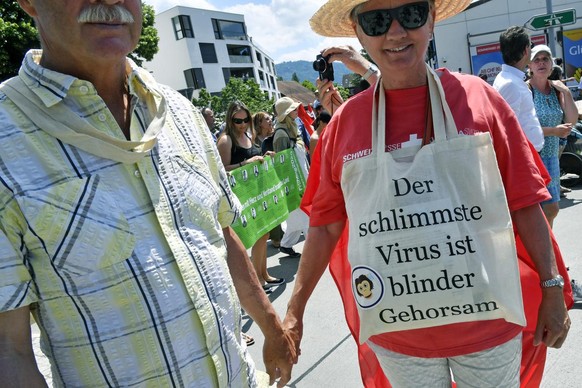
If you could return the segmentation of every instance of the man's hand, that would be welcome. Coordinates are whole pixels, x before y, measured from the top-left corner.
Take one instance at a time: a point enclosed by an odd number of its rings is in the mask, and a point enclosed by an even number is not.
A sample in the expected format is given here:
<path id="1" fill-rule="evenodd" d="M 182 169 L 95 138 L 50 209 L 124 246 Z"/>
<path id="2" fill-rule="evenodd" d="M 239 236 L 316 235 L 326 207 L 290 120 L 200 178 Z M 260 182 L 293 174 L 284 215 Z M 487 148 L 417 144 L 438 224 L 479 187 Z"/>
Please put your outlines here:
<path id="1" fill-rule="evenodd" d="M 232 228 L 228 227 L 223 229 L 228 254 L 227 261 L 232 278 L 239 298 L 244 309 L 260 328 L 265 338 L 263 353 L 263 361 L 270 378 L 270 386 L 274 383 L 276 379 L 280 378 L 277 386 L 282 387 L 290 380 L 293 364 L 297 363 L 297 355 L 295 351 L 294 344 L 290 337 L 285 333 L 281 322 L 270 301 L 267 297 L 258 279 L 244 246 Z"/>
<path id="2" fill-rule="evenodd" d="M 288 311 L 285 318 L 283 323 L 283 327 L 286 332 L 293 342 L 297 356 L 301 355 L 300 343 L 301 343 L 303 332 L 303 324 L 302 319 L 297 319 L 292 313 Z"/>
<path id="3" fill-rule="evenodd" d="M 534 340 L 534 346 L 544 343 L 547 347 L 556 348 L 560 348 L 566 339 L 571 323 L 564 300 L 562 289 L 559 287 L 552 287 L 542 290 L 542 301 L 539 308 L 537 325 Z"/>
<path id="4" fill-rule="evenodd" d="M 265 339 L 263 349 L 263 360 L 266 370 L 270 377 L 269 385 L 273 385 L 278 378 L 277 387 L 284 387 L 290 381 L 293 364 L 297 363 L 298 356 L 294 342 L 289 334 L 282 330 L 280 334 L 274 335 L 265 335 Z"/>

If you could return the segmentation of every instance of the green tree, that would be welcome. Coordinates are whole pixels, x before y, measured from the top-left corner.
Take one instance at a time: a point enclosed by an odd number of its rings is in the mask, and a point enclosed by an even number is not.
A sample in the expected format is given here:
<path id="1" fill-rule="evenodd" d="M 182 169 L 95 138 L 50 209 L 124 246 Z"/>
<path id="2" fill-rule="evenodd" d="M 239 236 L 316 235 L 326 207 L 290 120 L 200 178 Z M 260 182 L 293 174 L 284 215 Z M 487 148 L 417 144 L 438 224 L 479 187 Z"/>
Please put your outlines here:
<path id="1" fill-rule="evenodd" d="M 334 85 L 336 89 L 337 89 L 344 101 L 345 101 L 349 98 L 350 94 L 349 89 L 339 85 L 340 84 L 335 83 Z"/>
<path id="2" fill-rule="evenodd" d="M 301 85 L 310 90 L 314 92 L 318 91 L 317 90 L 316 86 L 310 81 L 308 80 L 304 80 L 301 84 Z"/>
<path id="3" fill-rule="evenodd" d="M 362 77 L 358 74 L 354 74 L 351 78 L 350 86 L 355 87 L 359 86 L 362 81 Z M 374 62 L 367 52 L 363 47 L 360 51 L 360 54 L 371 63 L 375 64 Z"/>
<path id="4" fill-rule="evenodd" d="M 2 81 L 17 74 L 23 59 L 25 53 L 31 48 L 39 48 L 40 46 L 37 35 L 37 31 L 31 18 L 23 11 L 15 0 L 4 0 L 0 5 L 0 80 Z"/>
<path id="5" fill-rule="evenodd" d="M 300 81 L 297 74 L 296 73 L 295 71 L 292 75 L 291 80 L 296 82 L 299 83 L 300 83 Z"/>
<path id="6" fill-rule="evenodd" d="M 30 49 L 35 48 L 40 48 L 37 30 L 32 19 L 21 9 L 16 0 L 3 0 L 0 4 L 0 81 L 16 75 L 26 52 Z M 153 7 L 142 2 L 143 12 L 142 34 L 136 50 L 129 55 L 136 63 L 140 64 L 145 60 L 151 60 L 158 50 L 158 45 L 159 39 L 154 24 L 155 15 Z"/>
<path id="7" fill-rule="evenodd" d="M 155 19 L 155 12 L 152 6 L 142 2 L 142 11 L 143 15 L 142 30 L 139 42 L 136 48 L 129 56 L 131 58 L 140 66 L 144 61 L 151 61 L 158 50 L 159 37 L 156 28 L 154 27 Z"/>
<path id="8" fill-rule="evenodd" d="M 201 89 L 197 98 L 191 99 L 194 106 L 201 107 L 210 107 L 214 112 L 216 117 L 222 121 L 230 103 L 234 101 L 242 101 L 253 114 L 259 111 L 271 111 L 274 103 L 274 99 L 269 99 L 267 93 L 261 89 L 254 79 L 246 80 L 239 78 L 231 77 L 228 83 L 222 91 L 220 96 L 213 96 L 205 89 Z"/>

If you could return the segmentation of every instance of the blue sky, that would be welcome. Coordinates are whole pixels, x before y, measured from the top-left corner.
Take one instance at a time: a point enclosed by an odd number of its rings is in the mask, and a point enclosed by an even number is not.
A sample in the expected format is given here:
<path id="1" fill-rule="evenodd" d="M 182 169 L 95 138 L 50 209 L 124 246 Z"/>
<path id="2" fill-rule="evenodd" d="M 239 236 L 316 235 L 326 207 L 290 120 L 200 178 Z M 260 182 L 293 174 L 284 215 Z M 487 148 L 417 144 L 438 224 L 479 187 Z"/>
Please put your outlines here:
<path id="1" fill-rule="evenodd" d="M 313 33 L 308 25 L 309 18 L 326 0 L 211 0 L 145 0 L 146 3 L 152 5 L 157 13 L 164 11 L 174 6 L 179 5 L 190 7 L 225 11 L 244 15 L 248 33 L 258 45 L 270 55 L 276 63 L 293 60 L 313 60 L 318 52 L 326 47 L 342 44 L 349 44 L 360 47 L 356 39 L 338 38 L 324 38 Z"/>

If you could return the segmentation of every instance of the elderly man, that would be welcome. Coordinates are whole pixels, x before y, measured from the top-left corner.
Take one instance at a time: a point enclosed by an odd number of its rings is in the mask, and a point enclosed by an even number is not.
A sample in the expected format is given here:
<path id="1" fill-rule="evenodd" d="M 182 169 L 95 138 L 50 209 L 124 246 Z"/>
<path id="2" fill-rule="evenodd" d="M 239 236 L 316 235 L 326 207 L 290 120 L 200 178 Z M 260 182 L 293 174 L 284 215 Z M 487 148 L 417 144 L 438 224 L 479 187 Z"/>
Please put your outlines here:
<path id="1" fill-rule="evenodd" d="M 286 383 L 296 356 L 277 315 L 258 282 L 244 248 L 229 226 L 239 214 L 240 205 L 230 190 L 222 164 L 199 112 L 176 92 L 156 83 L 149 74 L 125 57 L 138 43 L 142 19 L 140 0 L 18 0 L 21 7 L 35 19 L 43 50 L 28 52 L 18 76 L 2 84 L 0 98 L 0 274 L 0 381 L 21 387 L 44 386 L 44 381 L 36 366 L 32 349 L 29 317 L 32 313 L 42 332 L 41 347 L 51 360 L 54 383 L 59 386 L 256 386 L 255 368 L 241 339 L 241 304 L 265 334 L 265 363 L 272 382 L 279 374 Z"/>
<path id="2" fill-rule="evenodd" d="M 203 116 L 210 130 L 213 131 L 215 120 L 214 113 L 211 108 L 205 107 L 201 109 L 201 113 Z"/>

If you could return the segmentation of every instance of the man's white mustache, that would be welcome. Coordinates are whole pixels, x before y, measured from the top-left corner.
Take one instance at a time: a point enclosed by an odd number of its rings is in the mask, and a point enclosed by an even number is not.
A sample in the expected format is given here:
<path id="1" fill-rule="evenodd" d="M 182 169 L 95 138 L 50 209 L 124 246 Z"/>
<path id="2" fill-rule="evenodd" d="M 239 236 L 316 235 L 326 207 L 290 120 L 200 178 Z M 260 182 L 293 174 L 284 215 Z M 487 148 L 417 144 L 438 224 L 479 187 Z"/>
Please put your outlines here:
<path id="1" fill-rule="evenodd" d="M 133 23 L 134 21 L 133 15 L 125 8 L 118 5 L 106 6 L 102 4 L 96 4 L 83 9 L 77 20 L 80 23 L 117 23 L 124 24 Z"/>

